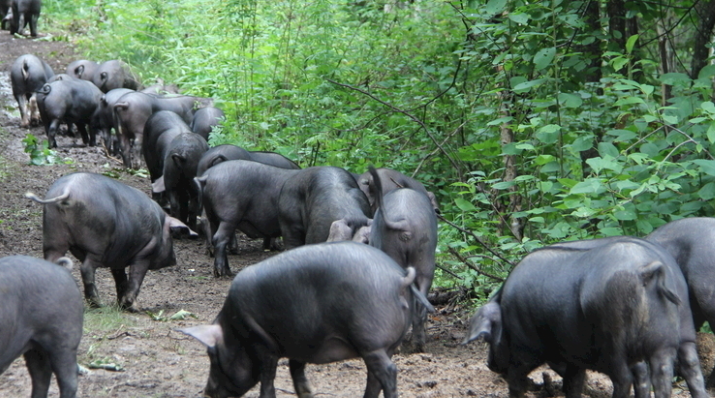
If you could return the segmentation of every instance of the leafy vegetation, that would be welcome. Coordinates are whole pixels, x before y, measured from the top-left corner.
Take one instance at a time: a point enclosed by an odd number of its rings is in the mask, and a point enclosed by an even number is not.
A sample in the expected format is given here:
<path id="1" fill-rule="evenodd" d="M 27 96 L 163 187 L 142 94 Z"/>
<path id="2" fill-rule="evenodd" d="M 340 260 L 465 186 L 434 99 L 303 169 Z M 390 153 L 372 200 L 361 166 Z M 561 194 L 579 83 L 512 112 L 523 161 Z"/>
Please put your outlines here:
<path id="1" fill-rule="evenodd" d="M 40 141 L 32 134 L 27 134 L 26 138 L 22 140 L 24 147 L 24 151 L 30 155 L 30 164 L 38 166 L 41 165 L 49 165 L 61 163 L 64 164 L 68 164 L 74 162 L 69 158 L 60 158 L 56 151 L 49 149 L 47 140 Z"/>
<path id="2" fill-rule="evenodd" d="M 670 220 L 692 216 L 712 216 L 715 193 L 715 160 L 711 153 L 715 137 L 715 105 L 713 101 L 713 64 L 690 72 L 688 62 L 697 40 L 699 2 L 544 1 L 496 0 L 395 2 L 208 0 L 90 1 L 63 2 L 56 0 L 43 3 L 55 24 L 67 30 L 89 59 L 103 60 L 119 58 L 133 65 L 147 83 L 158 77 L 177 84 L 189 94 L 214 97 L 227 114 L 227 123 L 211 136 L 210 144 L 233 143 L 251 149 L 275 150 L 305 165 L 336 165 L 361 173 L 369 164 L 393 168 L 423 181 L 438 196 L 442 208 L 437 285 L 465 284 L 484 297 L 524 254 L 535 247 L 561 240 L 629 234 L 642 236 Z"/>

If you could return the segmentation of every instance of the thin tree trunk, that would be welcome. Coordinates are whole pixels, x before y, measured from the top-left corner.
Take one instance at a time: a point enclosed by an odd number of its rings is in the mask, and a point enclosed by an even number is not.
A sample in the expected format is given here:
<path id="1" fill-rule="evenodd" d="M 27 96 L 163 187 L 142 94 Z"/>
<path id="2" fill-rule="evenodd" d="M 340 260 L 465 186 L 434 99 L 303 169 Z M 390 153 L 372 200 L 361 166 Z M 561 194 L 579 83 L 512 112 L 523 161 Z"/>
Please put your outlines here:
<path id="1" fill-rule="evenodd" d="M 709 50 L 707 46 L 710 42 L 715 24 L 715 0 L 700 0 L 695 8 L 696 15 L 699 21 L 698 25 L 695 30 L 693 40 L 693 52 L 690 75 L 693 79 L 697 78 L 701 69 L 707 65 L 707 61 L 709 54 Z"/>

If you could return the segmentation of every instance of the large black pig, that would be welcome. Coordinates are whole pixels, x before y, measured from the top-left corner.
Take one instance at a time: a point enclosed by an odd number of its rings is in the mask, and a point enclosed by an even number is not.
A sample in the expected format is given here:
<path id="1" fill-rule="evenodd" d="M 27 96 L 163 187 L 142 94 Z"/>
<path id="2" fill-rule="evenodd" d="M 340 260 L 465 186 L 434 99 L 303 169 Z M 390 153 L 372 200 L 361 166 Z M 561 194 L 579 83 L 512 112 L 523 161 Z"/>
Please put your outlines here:
<path id="1" fill-rule="evenodd" d="M 126 88 L 136 90 L 141 88 L 138 77 L 134 74 L 126 63 L 118 60 L 110 60 L 98 65 L 92 76 L 92 81 L 101 91 L 105 93 L 113 89 L 120 88 Z"/>
<path id="2" fill-rule="evenodd" d="M 19 356 L 23 355 L 32 380 L 32 398 L 46 398 L 53 373 L 56 377 L 61 398 L 75 398 L 77 390 L 77 350 L 82 336 L 83 326 L 83 304 L 81 294 L 73 277 L 64 267 L 28 256 L 11 256 L 0 259 L 0 289 L 2 300 L 0 307 L 0 374 Z M 63 259 L 71 263 L 70 259 Z"/>
<path id="3" fill-rule="evenodd" d="M 116 155 L 119 153 L 118 141 L 116 139 L 116 126 L 114 118 L 113 106 L 119 99 L 123 95 L 133 91 L 132 89 L 118 88 L 109 91 L 102 96 L 94 113 L 91 119 L 91 124 L 96 129 L 97 133 L 102 139 L 105 146 L 111 154 Z M 115 136 L 111 134 L 112 130 L 115 130 Z"/>
<path id="4" fill-rule="evenodd" d="M 163 176 L 152 185 L 152 191 L 158 193 L 165 192 L 170 205 L 170 214 L 174 217 L 185 223 L 192 229 L 196 229 L 197 217 L 200 211 L 198 195 L 199 193 L 193 180 L 196 176 L 197 165 L 203 154 L 209 149 L 205 139 L 201 136 L 192 132 L 183 132 L 172 139 L 166 148 L 163 163 Z"/>
<path id="5" fill-rule="evenodd" d="M 426 189 L 422 183 L 395 170 L 384 168 L 377 168 L 377 173 L 380 177 L 382 193 L 386 194 L 395 189 L 402 188 L 409 188 L 423 193 L 428 196 L 434 208 L 435 212 L 439 213 L 439 207 L 435 195 Z M 376 211 L 377 205 L 376 201 L 377 189 L 373 176 L 369 170 L 361 175 L 356 176 L 360 188 L 365 194 L 370 202 L 373 213 Z"/>
<path id="6" fill-rule="evenodd" d="M 202 157 L 197 168 L 197 175 L 202 175 L 209 168 L 221 162 L 229 160 L 249 160 L 277 167 L 289 169 L 300 169 L 299 165 L 284 156 L 274 152 L 258 151 L 248 151 L 241 147 L 230 144 L 224 144 L 213 147 L 206 152 Z"/>
<path id="7" fill-rule="evenodd" d="M 75 123 L 85 145 L 96 146 L 96 130 L 91 123 L 94 114 L 100 102 L 103 93 L 89 81 L 68 77 L 45 84 L 37 92 L 37 102 L 48 139 L 48 143 L 51 149 L 58 146 L 55 138 L 60 122 Z"/>
<path id="8" fill-rule="evenodd" d="M 715 240 L 715 218 L 694 217 L 673 221 L 658 228 L 646 237 L 647 240 L 658 243 L 674 257 L 684 276 L 688 285 L 691 309 L 695 328 L 699 329 L 706 320 L 712 328 L 715 328 L 715 296 L 713 296 L 713 284 L 715 280 L 715 248 L 713 244 Z M 715 370 L 708 377 L 707 383 L 708 387 L 715 386 Z"/>
<path id="9" fill-rule="evenodd" d="M 613 397 L 626 397 L 634 383 L 637 397 L 646 397 L 649 393 L 647 374 L 638 364 L 645 360 L 649 364 L 656 397 L 669 397 L 672 388 L 673 364 L 677 354 L 693 397 L 707 397 L 696 356 L 683 355 L 687 337 L 680 336 L 684 330 L 694 337 L 694 331 L 687 332 L 687 313 L 679 308 L 687 301 L 686 286 L 673 258 L 661 248 L 646 241 L 634 238 L 622 237 L 540 249 L 526 256 L 512 271 L 497 296 L 474 315 L 466 342 L 482 337 L 490 344 L 488 363 L 490 369 L 507 377 L 511 397 L 521 397 L 525 393 L 528 373 L 542 363 L 550 363 L 564 378 L 564 391 L 567 398 L 580 398 L 587 368 L 607 374 L 614 384 Z"/>
<path id="10" fill-rule="evenodd" d="M 367 221 L 371 215 L 370 207 L 367 199 L 350 173 L 339 167 L 319 166 L 300 170 L 294 177 L 289 179 L 282 187 L 278 203 L 280 226 L 286 250 L 306 244 L 325 242 L 329 236 L 332 223 L 337 220 L 346 219 L 357 220 L 361 219 Z"/>
<path id="11" fill-rule="evenodd" d="M 27 192 L 26 197 L 44 205 L 43 220 L 43 252 L 46 260 L 55 261 L 69 250 L 82 262 L 81 271 L 85 296 L 93 305 L 99 305 L 99 297 L 95 282 L 95 272 L 98 267 L 109 267 L 116 282 L 117 298 L 120 308 L 136 311 L 135 301 L 147 270 L 166 267 L 176 264 L 170 228 L 185 229 L 185 225 L 172 217 L 166 216 L 162 209 L 142 192 L 112 179 L 98 174 L 78 172 L 66 175 L 55 181 L 48 191 L 46 200 Z M 128 280 L 125 267 L 131 267 Z"/>
<path id="12" fill-rule="evenodd" d="M 278 202 L 283 184 L 301 171 L 279 168 L 252 161 L 240 160 L 230 160 L 209 168 L 202 176 L 194 179 L 200 192 L 200 197 L 210 228 L 209 236 L 215 249 L 214 276 L 231 275 L 227 257 L 227 247 L 234 234 L 236 228 L 251 238 L 264 238 L 264 249 L 268 249 L 267 244 L 270 244 L 270 239 L 282 236 L 278 213 Z"/>
<path id="13" fill-rule="evenodd" d="M 164 191 L 164 185 L 163 180 L 157 183 L 163 175 L 164 169 L 164 162 L 168 151 L 169 145 L 174 138 L 184 133 L 191 133 L 190 129 L 180 116 L 173 112 L 169 111 L 160 111 L 151 115 L 148 119 L 145 126 L 145 142 L 142 147 L 142 151 L 152 184 L 152 195 L 157 200 L 161 197 L 160 193 Z"/>
<path id="14" fill-rule="evenodd" d="M 17 33 L 22 34 L 28 23 L 30 25 L 31 35 L 33 37 L 37 37 L 38 33 L 37 28 L 37 24 L 41 11 L 41 0 L 12 0 L 11 6 L 12 16 L 10 27 L 10 34 L 13 35 Z"/>
<path id="15" fill-rule="evenodd" d="M 118 128 L 118 137 L 125 167 L 138 167 L 140 162 L 141 146 L 144 140 L 144 127 L 149 117 L 153 113 L 164 110 L 171 111 L 179 115 L 188 126 L 196 109 L 210 105 L 213 100 L 189 96 L 169 96 L 165 97 L 137 92 L 132 92 L 121 97 L 114 106 L 116 124 Z"/>
<path id="16" fill-rule="evenodd" d="M 225 303 L 214 323 L 181 330 L 207 345 L 211 364 L 209 378 L 204 393 L 213 398 L 240 397 L 260 381 L 261 397 L 275 397 L 274 379 L 279 358 L 287 356 L 296 393 L 300 397 L 313 397 L 304 370 L 307 363 L 322 364 L 361 356 L 369 370 L 364 398 L 376 398 L 382 389 L 385 398 L 397 398 L 396 367 L 391 358 L 409 327 L 412 294 L 422 296 L 411 287 L 415 274 L 413 269 L 403 270 L 384 253 L 368 246 L 351 242 L 334 242 L 306 246 L 282 253 L 243 270 L 233 280 Z M 430 304 L 420 297 L 422 305 Z"/>
<path id="17" fill-rule="evenodd" d="M 397 188 L 386 193 L 382 192 L 383 183 L 376 169 L 370 167 L 370 172 L 376 188 L 375 201 L 377 208 L 373 220 L 369 237 L 369 244 L 385 252 L 394 260 L 404 268 L 413 267 L 417 270 L 416 284 L 422 295 L 427 296 L 433 280 L 435 267 L 435 254 L 437 242 L 437 221 L 434 208 L 428 197 L 424 192 L 408 188 Z M 413 326 L 413 339 L 416 351 L 424 351 L 426 337 L 424 324 L 426 320 L 426 312 L 414 313 Z"/>
<path id="18" fill-rule="evenodd" d="M 33 97 L 36 91 L 40 89 L 48 80 L 54 76 L 54 73 L 50 66 L 44 61 L 32 54 L 26 54 L 17 58 L 12 65 L 10 74 L 13 94 L 18 104 L 21 116 L 21 127 L 26 127 L 30 125 L 31 120 L 38 111 L 36 106 L 36 102 Z M 30 105 L 28 110 L 28 101 Z"/>

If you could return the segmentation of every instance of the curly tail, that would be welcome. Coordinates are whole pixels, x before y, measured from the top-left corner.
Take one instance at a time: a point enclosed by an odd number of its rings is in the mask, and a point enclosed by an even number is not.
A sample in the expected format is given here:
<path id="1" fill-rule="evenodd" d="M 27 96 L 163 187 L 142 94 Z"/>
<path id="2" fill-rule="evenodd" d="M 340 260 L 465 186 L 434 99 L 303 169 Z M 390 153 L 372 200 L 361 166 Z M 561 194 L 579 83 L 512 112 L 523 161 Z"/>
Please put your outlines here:
<path id="1" fill-rule="evenodd" d="M 65 190 L 62 194 L 56 197 L 47 199 L 42 199 L 30 192 L 26 192 L 24 195 L 25 197 L 42 204 L 46 204 L 59 202 L 64 200 L 68 198 L 70 194 L 69 190 Z"/>
<path id="2" fill-rule="evenodd" d="M 45 96 L 50 94 L 51 90 L 51 85 L 47 83 L 35 92 L 37 93 L 45 95 Z"/>

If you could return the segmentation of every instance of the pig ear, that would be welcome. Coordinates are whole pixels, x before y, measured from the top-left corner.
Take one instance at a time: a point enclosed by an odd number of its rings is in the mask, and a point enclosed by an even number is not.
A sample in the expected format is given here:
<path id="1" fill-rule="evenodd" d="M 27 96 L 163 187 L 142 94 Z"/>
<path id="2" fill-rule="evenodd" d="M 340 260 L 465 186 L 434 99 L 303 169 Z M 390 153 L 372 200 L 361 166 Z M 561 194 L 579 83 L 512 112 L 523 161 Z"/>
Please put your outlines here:
<path id="1" fill-rule="evenodd" d="M 203 325 L 182 329 L 178 329 L 178 331 L 193 337 L 205 345 L 210 348 L 215 347 L 218 343 L 223 341 L 223 331 L 220 325 L 212 324 L 210 325 Z"/>
<path id="2" fill-rule="evenodd" d="M 158 179 L 153 182 L 155 183 L 152 183 L 152 192 L 156 193 L 160 193 L 165 191 L 165 187 L 164 180 L 163 176 Z"/>
<path id="3" fill-rule="evenodd" d="M 501 312 L 499 304 L 491 302 L 479 309 L 470 322 L 469 332 L 462 343 L 465 344 L 483 337 L 486 342 L 493 345 L 498 344 L 501 337 Z"/>
<path id="4" fill-rule="evenodd" d="M 192 230 L 185 224 L 179 220 L 173 217 L 166 215 L 165 218 L 165 225 L 168 225 L 169 229 L 179 229 L 183 230 L 188 231 L 189 236 L 193 237 L 197 237 L 199 234 Z"/>

